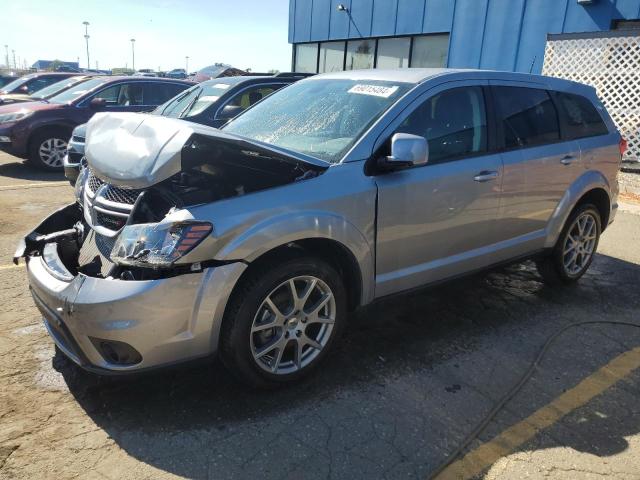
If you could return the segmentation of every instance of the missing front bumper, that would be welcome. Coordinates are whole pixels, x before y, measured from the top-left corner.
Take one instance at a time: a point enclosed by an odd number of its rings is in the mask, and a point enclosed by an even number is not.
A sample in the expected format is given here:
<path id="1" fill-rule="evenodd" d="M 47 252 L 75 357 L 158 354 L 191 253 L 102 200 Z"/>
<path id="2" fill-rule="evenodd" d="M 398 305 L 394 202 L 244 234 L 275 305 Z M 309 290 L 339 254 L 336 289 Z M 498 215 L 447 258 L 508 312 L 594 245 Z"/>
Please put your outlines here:
<path id="1" fill-rule="evenodd" d="M 24 241 L 16 253 L 16 258 L 26 257 L 30 288 L 35 302 L 42 314 L 51 337 L 63 353 L 80 366 L 99 373 L 126 373 L 173 364 L 211 355 L 217 350 L 220 327 L 227 301 L 246 264 L 240 262 L 220 265 L 197 272 L 149 280 L 123 280 L 115 278 L 100 278 L 75 271 L 59 253 L 62 248 L 56 241 L 44 241 L 39 237 L 50 235 L 58 228 L 68 229 L 75 219 L 69 206 L 56 212 L 39 225 Z M 123 364 L 110 357 L 100 345 L 106 342 L 116 345 L 120 342 L 128 345 L 140 355 L 135 363 Z M 75 240 L 63 235 L 57 240 L 63 244 Z"/>

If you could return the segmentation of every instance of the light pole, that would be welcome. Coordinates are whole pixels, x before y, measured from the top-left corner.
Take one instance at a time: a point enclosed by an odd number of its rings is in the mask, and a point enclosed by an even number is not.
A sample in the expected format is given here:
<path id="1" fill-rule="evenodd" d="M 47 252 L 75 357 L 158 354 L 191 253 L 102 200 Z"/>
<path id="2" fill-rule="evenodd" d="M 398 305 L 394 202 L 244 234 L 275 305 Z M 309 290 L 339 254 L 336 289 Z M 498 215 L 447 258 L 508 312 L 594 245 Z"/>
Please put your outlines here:
<path id="1" fill-rule="evenodd" d="M 89 37 L 88 30 L 89 22 L 87 21 L 83 21 L 82 23 L 85 27 L 85 33 L 84 37 L 86 42 L 86 46 L 87 64 L 87 69 L 90 69 L 89 45 L 89 41 L 90 35 Z"/>
<path id="2" fill-rule="evenodd" d="M 130 42 L 131 40 L 132 52 L 132 69 L 135 73 L 135 51 L 134 47 L 135 43 L 135 39 L 131 37 Z"/>
<path id="3" fill-rule="evenodd" d="M 189 61 L 189 56 L 187 56 L 185 57 L 186 61 L 186 68 L 185 70 L 188 76 L 189 71 L 188 67 Z"/>
<path id="4" fill-rule="evenodd" d="M 9 61 L 8 45 L 5 44 L 4 46 L 5 48 L 5 64 L 7 68 L 10 68 Z"/>

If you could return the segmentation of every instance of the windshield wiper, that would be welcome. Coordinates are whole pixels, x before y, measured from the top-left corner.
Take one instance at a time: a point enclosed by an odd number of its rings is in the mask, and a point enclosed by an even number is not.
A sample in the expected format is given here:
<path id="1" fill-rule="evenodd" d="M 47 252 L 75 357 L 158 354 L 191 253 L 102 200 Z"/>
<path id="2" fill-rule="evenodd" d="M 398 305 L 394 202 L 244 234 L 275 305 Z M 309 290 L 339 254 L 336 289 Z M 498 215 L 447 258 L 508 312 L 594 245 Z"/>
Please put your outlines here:
<path id="1" fill-rule="evenodd" d="M 198 93 L 187 105 L 180 113 L 177 118 L 182 118 L 188 114 L 202 94 L 204 90 L 205 89 L 201 89 Z"/>

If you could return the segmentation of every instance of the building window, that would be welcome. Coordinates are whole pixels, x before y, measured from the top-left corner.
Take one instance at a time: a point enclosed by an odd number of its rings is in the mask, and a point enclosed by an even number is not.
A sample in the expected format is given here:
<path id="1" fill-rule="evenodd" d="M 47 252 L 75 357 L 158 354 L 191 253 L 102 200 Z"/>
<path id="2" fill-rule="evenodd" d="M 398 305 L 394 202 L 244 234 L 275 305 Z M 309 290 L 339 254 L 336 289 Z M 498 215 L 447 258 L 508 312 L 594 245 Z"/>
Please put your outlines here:
<path id="1" fill-rule="evenodd" d="M 326 42 L 320 44 L 319 73 L 341 71 L 343 70 L 344 62 L 344 56 L 345 42 L 340 41 L 338 42 Z"/>
<path id="2" fill-rule="evenodd" d="M 409 66 L 409 57 L 411 38 L 409 37 L 402 37 L 398 38 L 387 38 L 378 40 L 376 67 L 379 68 L 400 68 Z"/>
<path id="3" fill-rule="evenodd" d="M 296 45 L 295 56 L 295 62 L 294 71 L 304 73 L 317 73 L 318 48 L 318 44 L 314 43 L 312 44 L 300 44 Z"/>
<path id="4" fill-rule="evenodd" d="M 613 20 L 612 29 L 617 30 L 640 30 L 640 20 Z"/>
<path id="5" fill-rule="evenodd" d="M 413 38 L 413 44 L 410 67 L 445 67 L 447 63 L 447 59 L 449 39 L 449 34 L 440 34 L 438 35 L 417 36 Z"/>
<path id="6" fill-rule="evenodd" d="M 346 64 L 345 66 L 346 70 L 363 69 L 368 69 L 373 68 L 374 61 L 375 39 L 371 39 L 365 40 L 350 41 L 347 43 Z"/>

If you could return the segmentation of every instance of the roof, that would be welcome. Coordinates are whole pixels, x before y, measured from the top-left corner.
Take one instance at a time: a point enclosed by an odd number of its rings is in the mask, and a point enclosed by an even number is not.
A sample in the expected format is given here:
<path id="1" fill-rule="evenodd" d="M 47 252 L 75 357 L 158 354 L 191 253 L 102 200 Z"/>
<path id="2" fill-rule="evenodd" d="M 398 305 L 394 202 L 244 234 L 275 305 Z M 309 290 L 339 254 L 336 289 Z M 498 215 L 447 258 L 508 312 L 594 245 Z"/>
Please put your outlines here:
<path id="1" fill-rule="evenodd" d="M 320 74 L 308 78 L 308 80 L 331 78 L 355 80 L 372 80 L 401 82 L 418 84 L 429 78 L 448 73 L 460 72 L 461 70 L 438 68 L 400 68 L 396 69 L 378 69 L 352 70 Z"/>
<path id="2" fill-rule="evenodd" d="M 201 84 L 220 84 L 237 85 L 242 83 L 251 81 L 258 83 L 271 83 L 275 81 L 279 81 L 283 82 L 292 77 L 276 77 L 272 75 L 270 76 L 246 76 L 239 76 L 223 77 L 215 78 L 201 82 Z"/>
<path id="3" fill-rule="evenodd" d="M 546 85 L 555 89 L 577 89 L 592 88 L 582 84 L 568 80 L 558 78 L 526 73 L 491 70 L 468 69 L 432 68 L 399 68 L 397 69 L 373 69 L 344 71 L 321 74 L 310 77 L 302 81 L 313 81 L 317 79 L 325 79 L 329 78 L 355 80 L 365 80 L 399 82 L 418 84 L 436 77 L 453 76 L 456 80 L 467 79 L 485 79 L 508 80 Z"/>
<path id="4" fill-rule="evenodd" d="M 145 81 L 143 82 L 155 81 L 177 83 L 182 83 L 188 85 L 193 85 L 196 83 L 186 80 L 182 79 L 178 79 L 166 77 L 157 77 L 135 76 L 120 75 L 116 76 L 99 75 L 95 75 L 95 78 L 101 78 L 105 79 L 105 82 L 120 81 L 124 80 L 129 81 L 137 82 L 138 81 Z"/>

